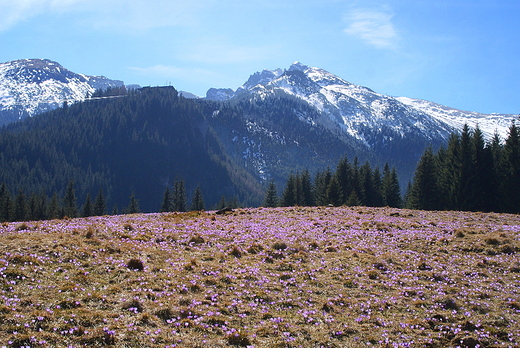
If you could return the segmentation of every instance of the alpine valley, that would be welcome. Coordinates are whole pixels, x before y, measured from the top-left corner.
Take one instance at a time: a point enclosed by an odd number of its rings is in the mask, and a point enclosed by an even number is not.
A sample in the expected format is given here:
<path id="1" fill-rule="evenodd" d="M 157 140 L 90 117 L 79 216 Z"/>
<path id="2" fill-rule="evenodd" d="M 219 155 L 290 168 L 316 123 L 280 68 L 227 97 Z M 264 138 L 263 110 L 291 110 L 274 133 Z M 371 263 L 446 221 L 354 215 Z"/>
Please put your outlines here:
<path id="1" fill-rule="evenodd" d="M 515 115 L 482 114 L 457 110 L 427 101 L 379 94 L 368 88 L 350 83 L 322 69 L 307 66 L 297 62 L 287 69 L 267 70 L 255 73 L 238 89 L 210 89 L 204 99 L 185 92 L 178 93 L 173 87 L 151 87 L 128 89 L 120 81 L 74 73 L 49 60 L 30 59 L 0 64 L 0 125 L 5 125 L 0 133 L 0 183 L 5 182 L 8 187 L 33 192 L 62 193 L 70 180 L 75 182 L 79 201 L 103 188 L 110 204 L 125 205 L 132 192 L 138 197 L 143 211 L 158 211 L 164 190 L 178 180 L 185 182 L 187 193 L 200 186 L 208 207 L 214 206 L 221 197 L 235 198 L 244 205 L 261 205 L 266 185 L 272 179 L 280 189 L 290 174 L 308 170 L 312 173 L 336 166 L 340 158 L 346 155 L 350 161 L 360 163 L 367 161 L 373 166 L 382 168 L 387 163 L 396 168 L 402 187 L 411 179 L 418 160 L 426 147 L 431 145 L 434 149 L 446 144 L 451 133 L 460 130 L 464 124 L 480 128 L 488 140 L 497 134 L 504 140 Z M 121 92 L 118 98 L 106 98 L 115 90 Z"/>

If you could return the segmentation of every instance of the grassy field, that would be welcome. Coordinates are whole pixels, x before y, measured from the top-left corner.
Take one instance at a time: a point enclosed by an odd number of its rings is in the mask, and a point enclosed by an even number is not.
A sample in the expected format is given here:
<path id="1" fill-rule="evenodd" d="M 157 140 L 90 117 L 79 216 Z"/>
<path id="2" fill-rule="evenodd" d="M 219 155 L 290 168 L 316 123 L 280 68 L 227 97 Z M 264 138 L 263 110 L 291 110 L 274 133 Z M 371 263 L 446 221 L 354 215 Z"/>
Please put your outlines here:
<path id="1" fill-rule="evenodd" d="M 520 341 L 520 215 L 416 211 L 385 208 L 343 207 L 296 208 L 240 209 L 226 215 L 199 212 L 130 215 L 4 224 L 0 226 L 0 347 L 72 347 L 86 346 L 141 347 L 432 347 L 518 347 Z"/>

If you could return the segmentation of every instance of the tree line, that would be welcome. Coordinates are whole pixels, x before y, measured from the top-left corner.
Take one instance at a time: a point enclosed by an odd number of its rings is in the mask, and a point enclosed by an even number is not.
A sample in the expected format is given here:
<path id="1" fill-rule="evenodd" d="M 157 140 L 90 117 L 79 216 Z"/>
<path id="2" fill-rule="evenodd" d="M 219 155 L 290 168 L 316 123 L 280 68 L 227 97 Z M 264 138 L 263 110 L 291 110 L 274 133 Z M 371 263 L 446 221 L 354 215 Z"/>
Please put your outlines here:
<path id="1" fill-rule="evenodd" d="M 32 221 L 95 216 L 126 214 L 141 213 L 139 200 L 133 192 L 129 198 L 128 205 L 120 211 L 115 204 L 109 213 L 106 198 L 101 188 L 93 200 L 89 192 L 83 204 L 79 206 L 74 183 L 70 181 L 62 198 L 55 192 L 50 199 L 47 195 L 34 193 L 27 195 L 21 190 L 13 195 L 4 182 L 0 187 L 0 222 L 17 221 Z M 201 211 L 206 210 L 202 192 L 199 186 L 195 189 L 190 205 L 188 205 L 184 181 L 176 181 L 171 189 L 167 186 L 159 212 L 170 212 Z M 218 203 L 217 208 L 223 203 Z"/>
<path id="2" fill-rule="evenodd" d="M 326 205 L 339 206 L 343 205 L 354 206 L 358 205 L 371 206 L 384 206 L 399 207 L 403 205 L 396 169 L 390 167 L 388 163 L 384 166 L 383 172 L 377 167 L 373 169 L 367 161 L 360 167 L 357 157 L 351 163 L 345 155 L 339 161 L 335 170 L 331 172 L 330 168 L 317 172 L 312 182 L 310 173 L 306 170 L 301 173 L 290 174 L 281 197 L 278 197 L 274 181 L 270 182 L 266 191 L 264 202 L 264 206 L 268 207 L 283 206 L 322 206 Z"/>

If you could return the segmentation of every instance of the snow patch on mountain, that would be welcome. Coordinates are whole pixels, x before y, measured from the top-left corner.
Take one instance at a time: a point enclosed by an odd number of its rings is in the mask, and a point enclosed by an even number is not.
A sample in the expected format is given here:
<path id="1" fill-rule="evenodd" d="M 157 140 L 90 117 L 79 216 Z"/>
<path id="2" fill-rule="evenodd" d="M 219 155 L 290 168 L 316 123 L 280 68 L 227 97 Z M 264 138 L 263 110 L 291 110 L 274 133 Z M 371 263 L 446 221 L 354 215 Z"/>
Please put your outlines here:
<path id="1" fill-rule="evenodd" d="M 366 87 L 353 84 L 323 69 L 308 66 L 296 61 L 288 69 L 264 70 L 251 75 L 247 82 L 235 91 L 228 89 L 212 90 L 213 95 L 206 98 L 217 100 L 228 100 L 239 96 L 244 97 L 265 99 L 271 96 L 289 95 L 301 99 L 319 111 L 321 115 L 320 119 L 312 121 L 331 129 L 339 129 L 369 146 L 374 132 L 385 133 L 385 137 L 390 140 L 394 137 L 405 137 L 410 134 L 419 134 L 427 139 L 447 139 L 451 132 L 460 130 L 466 122 L 472 129 L 478 125 L 488 140 L 497 132 L 503 139 L 507 137 L 508 129 L 515 115 L 483 114 L 458 110 L 431 102 L 403 97 L 393 97 L 377 93 Z"/>
<path id="2" fill-rule="evenodd" d="M 23 59 L 0 64 L 0 124 L 8 123 L 18 119 L 33 115 L 59 107 L 65 102 L 72 103 L 83 100 L 93 93 L 98 89 L 106 89 L 110 87 L 123 87 L 123 81 L 111 80 L 102 76 L 91 76 L 74 73 L 63 67 L 58 63 L 47 59 Z"/>
<path id="3" fill-rule="evenodd" d="M 503 140 L 507 137 L 511 122 L 519 115 L 501 114 L 484 114 L 476 112 L 464 111 L 452 108 L 439 104 L 424 100 L 416 99 L 405 97 L 396 97 L 397 100 L 417 110 L 422 111 L 439 120 L 449 125 L 455 129 L 460 130 L 466 124 L 471 128 L 479 127 L 483 133 L 484 137 L 489 140 L 497 133 Z"/>

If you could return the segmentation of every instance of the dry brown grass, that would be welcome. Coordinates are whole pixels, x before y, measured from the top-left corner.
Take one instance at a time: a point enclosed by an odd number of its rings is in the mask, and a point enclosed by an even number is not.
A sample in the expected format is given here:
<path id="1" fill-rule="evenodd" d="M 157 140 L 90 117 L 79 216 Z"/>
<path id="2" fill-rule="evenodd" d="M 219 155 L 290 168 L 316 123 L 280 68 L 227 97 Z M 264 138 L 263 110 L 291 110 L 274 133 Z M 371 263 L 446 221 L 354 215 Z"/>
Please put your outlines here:
<path id="1" fill-rule="evenodd" d="M 520 342 L 520 261 L 520 217 L 516 215 L 398 210 L 387 208 L 312 208 L 242 209 L 219 217 L 211 213 L 174 213 L 119 216 L 2 224 L 0 231 L 0 346 L 62 347 L 99 346 L 128 347 L 366 347 L 517 347 Z"/>

